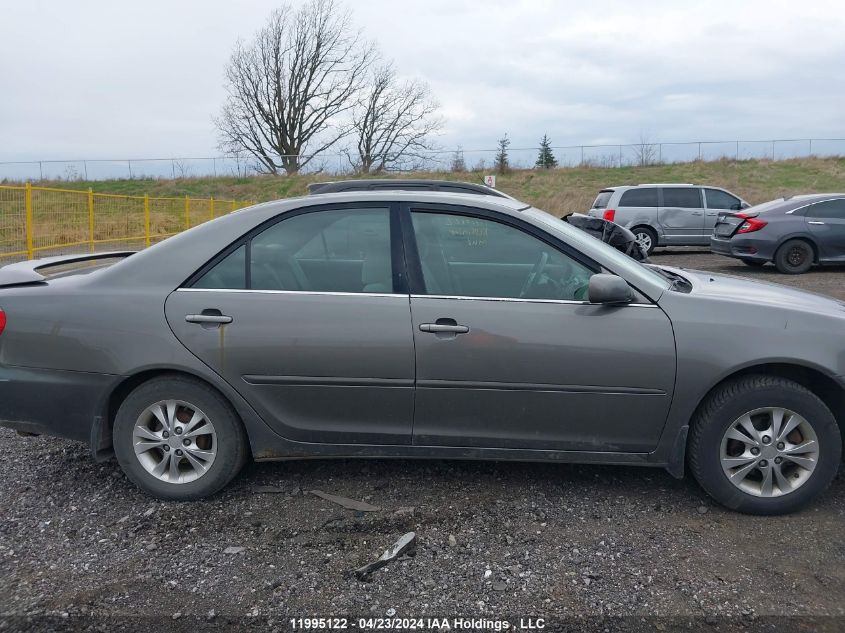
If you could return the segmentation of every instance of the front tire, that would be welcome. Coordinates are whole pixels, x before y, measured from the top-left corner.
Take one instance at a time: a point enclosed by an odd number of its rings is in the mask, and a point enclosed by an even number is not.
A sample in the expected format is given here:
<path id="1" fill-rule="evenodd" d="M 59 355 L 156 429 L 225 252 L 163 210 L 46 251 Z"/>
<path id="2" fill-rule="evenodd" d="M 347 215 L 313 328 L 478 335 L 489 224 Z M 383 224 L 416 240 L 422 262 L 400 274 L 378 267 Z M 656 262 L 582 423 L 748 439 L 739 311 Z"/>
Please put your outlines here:
<path id="1" fill-rule="evenodd" d="M 155 378 L 137 387 L 123 402 L 116 415 L 113 431 L 113 441 L 116 457 L 127 477 L 141 489 L 159 499 L 183 501 L 202 499 L 219 491 L 235 477 L 247 459 L 248 445 L 242 424 L 230 405 L 220 394 L 204 383 L 188 377 L 172 375 Z"/>
<path id="2" fill-rule="evenodd" d="M 693 420 L 689 445 L 689 464 L 695 478 L 707 493 L 724 506 L 745 513 L 763 515 L 785 514 L 796 511 L 807 504 L 829 485 L 838 470 L 842 449 L 842 441 L 838 424 L 829 409 L 816 395 L 797 383 L 780 377 L 758 375 L 741 377 L 718 388 L 706 400 Z"/>
<path id="3" fill-rule="evenodd" d="M 814 251 L 811 245 L 806 241 L 799 239 L 792 239 L 784 243 L 777 251 L 774 258 L 774 262 L 779 272 L 786 274 L 803 274 L 811 269 L 814 259 Z"/>
<path id="4" fill-rule="evenodd" d="M 653 229 L 643 226 L 632 229 L 633 234 L 643 249 L 647 256 L 651 255 L 656 247 L 658 240 L 656 232 Z"/>

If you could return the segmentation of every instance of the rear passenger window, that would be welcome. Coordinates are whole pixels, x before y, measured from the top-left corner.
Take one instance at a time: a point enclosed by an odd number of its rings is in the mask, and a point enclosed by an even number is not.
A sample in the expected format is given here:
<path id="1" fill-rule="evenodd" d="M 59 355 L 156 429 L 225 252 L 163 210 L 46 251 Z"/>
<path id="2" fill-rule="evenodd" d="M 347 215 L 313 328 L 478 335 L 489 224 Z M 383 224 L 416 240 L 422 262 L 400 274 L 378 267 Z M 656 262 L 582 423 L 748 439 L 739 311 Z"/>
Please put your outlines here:
<path id="1" fill-rule="evenodd" d="M 668 187 L 663 189 L 663 207 L 702 208 L 701 192 L 698 188 Z"/>
<path id="2" fill-rule="evenodd" d="M 249 245 L 250 259 L 246 262 L 246 246 L 242 246 L 217 264 L 193 285 L 197 288 L 324 292 L 372 293 L 393 293 L 393 276 L 391 256 L 389 209 L 384 208 L 357 208 L 310 212 L 281 220 L 250 240 Z"/>
<path id="3" fill-rule="evenodd" d="M 715 189 L 704 189 L 708 209 L 731 210 L 740 210 L 741 206 L 740 200 L 734 196 L 723 191 Z"/>
<path id="4" fill-rule="evenodd" d="M 224 258 L 202 277 L 192 285 L 196 288 L 211 289 L 230 289 L 237 290 L 246 288 L 246 269 L 245 246 L 241 246 Z"/>
<path id="5" fill-rule="evenodd" d="M 830 200 L 813 204 L 807 207 L 804 214 L 808 218 L 834 218 L 845 219 L 845 199 L 837 199 L 835 200 Z"/>
<path id="6" fill-rule="evenodd" d="M 656 188 L 639 188 L 625 191 L 621 198 L 618 206 L 623 207 L 658 207 L 658 197 Z"/>

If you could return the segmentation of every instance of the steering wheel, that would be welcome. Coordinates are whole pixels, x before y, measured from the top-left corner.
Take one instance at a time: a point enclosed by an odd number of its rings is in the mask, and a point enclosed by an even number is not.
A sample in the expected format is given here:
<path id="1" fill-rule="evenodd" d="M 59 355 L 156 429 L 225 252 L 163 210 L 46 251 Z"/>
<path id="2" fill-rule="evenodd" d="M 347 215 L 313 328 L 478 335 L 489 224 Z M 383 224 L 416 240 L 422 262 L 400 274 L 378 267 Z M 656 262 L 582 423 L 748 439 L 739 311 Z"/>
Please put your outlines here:
<path id="1" fill-rule="evenodd" d="M 526 279 L 520 291 L 519 297 L 524 299 L 534 285 L 536 281 L 544 271 L 549 260 L 549 255 L 547 252 L 543 251 Z"/>

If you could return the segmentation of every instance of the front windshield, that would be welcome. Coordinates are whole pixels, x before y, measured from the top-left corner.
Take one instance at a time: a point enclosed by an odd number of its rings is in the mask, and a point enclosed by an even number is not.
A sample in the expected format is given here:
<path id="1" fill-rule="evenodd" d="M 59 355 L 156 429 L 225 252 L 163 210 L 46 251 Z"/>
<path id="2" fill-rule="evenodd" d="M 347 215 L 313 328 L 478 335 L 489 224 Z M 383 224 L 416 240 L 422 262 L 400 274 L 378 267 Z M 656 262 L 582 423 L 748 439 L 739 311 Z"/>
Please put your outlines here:
<path id="1" fill-rule="evenodd" d="M 609 245 L 570 225 L 565 221 L 539 209 L 531 208 L 528 212 L 537 220 L 555 230 L 565 233 L 572 243 L 577 246 L 584 245 L 587 249 L 600 250 L 603 259 L 608 260 L 612 267 L 618 266 L 621 270 L 635 268 L 639 272 L 650 278 L 652 282 L 668 288 L 669 283 L 666 277 L 657 272 L 654 268 L 644 265 Z"/>

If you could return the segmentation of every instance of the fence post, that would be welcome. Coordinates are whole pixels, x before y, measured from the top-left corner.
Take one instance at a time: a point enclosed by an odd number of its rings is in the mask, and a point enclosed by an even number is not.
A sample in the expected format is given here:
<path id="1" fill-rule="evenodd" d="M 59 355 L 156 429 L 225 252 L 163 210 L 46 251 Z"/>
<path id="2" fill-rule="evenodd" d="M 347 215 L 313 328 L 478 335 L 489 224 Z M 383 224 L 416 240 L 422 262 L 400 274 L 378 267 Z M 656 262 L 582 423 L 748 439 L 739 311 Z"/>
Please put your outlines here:
<path id="1" fill-rule="evenodd" d="M 211 219 L 215 219 L 215 211 L 214 200 L 213 195 L 210 199 L 210 211 Z"/>
<path id="2" fill-rule="evenodd" d="M 151 245 L 150 224 L 150 219 L 149 198 L 148 194 L 144 194 L 144 214 L 145 236 L 145 246 L 148 247 Z"/>
<path id="3" fill-rule="evenodd" d="M 93 188 L 88 188 L 88 207 L 89 229 L 90 252 L 95 253 L 95 227 L 94 204 Z"/>
<path id="4" fill-rule="evenodd" d="M 185 215 L 185 230 L 190 229 L 190 199 L 187 194 L 185 197 L 184 209 Z"/>
<path id="5" fill-rule="evenodd" d="M 31 183 L 27 182 L 25 186 L 25 230 L 26 238 L 27 258 L 31 260 L 34 258 L 33 240 L 33 219 L 32 196 L 32 188 Z"/>

